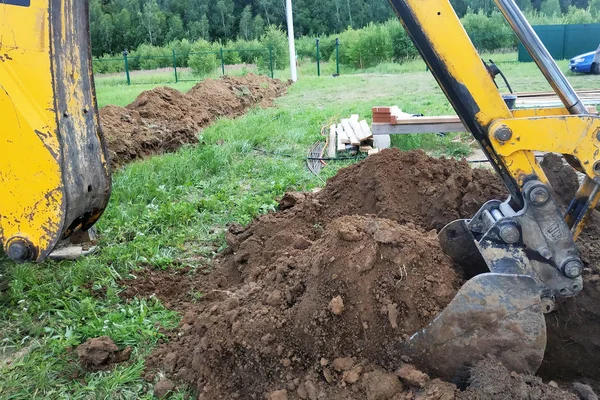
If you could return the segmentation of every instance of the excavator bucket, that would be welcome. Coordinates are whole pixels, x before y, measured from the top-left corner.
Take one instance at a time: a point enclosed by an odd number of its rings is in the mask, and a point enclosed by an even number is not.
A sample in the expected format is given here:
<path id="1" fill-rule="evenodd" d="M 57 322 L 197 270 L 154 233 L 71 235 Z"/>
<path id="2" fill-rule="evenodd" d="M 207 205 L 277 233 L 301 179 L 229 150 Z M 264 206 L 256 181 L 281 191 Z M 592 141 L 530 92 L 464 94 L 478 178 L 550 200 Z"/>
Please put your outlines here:
<path id="1" fill-rule="evenodd" d="M 7 254 L 16 262 L 41 261 L 52 251 L 59 240 L 78 230 L 85 230 L 92 226 L 106 207 L 110 193 L 110 175 L 105 144 L 99 124 L 91 62 L 88 8 L 88 0 L 2 0 L 0 4 L 0 114 L 2 118 L 0 129 L 0 243 Z"/>
<path id="2" fill-rule="evenodd" d="M 406 345 L 405 352 L 412 357 L 413 362 L 431 374 L 456 383 L 461 383 L 468 377 L 469 369 L 476 361 L 492 356 L 501 361 L 508 369 L 523 373 L 533 374 L 540 366 L 543 358 L 546 344 L 546 327 L 537 284 L 533 278 L 521 275 L 486 273 L 472 278 L 465 283 L 451 302 L 430 324 L 412 336 Z"/>

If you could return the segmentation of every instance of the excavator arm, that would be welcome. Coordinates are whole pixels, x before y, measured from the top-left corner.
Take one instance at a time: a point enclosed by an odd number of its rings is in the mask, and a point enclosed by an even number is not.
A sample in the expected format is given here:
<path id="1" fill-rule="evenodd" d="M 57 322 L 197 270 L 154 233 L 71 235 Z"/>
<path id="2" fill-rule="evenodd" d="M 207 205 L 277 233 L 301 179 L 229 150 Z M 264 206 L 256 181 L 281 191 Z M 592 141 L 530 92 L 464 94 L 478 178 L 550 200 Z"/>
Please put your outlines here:
<path id="1" fill-rule="evenodd" d="M 67 237 L 76 231 L 89 229 L 101 215 L 107 204 L 110 194 L 111 181 L 106 149 L 99 123 L 91 61 L 88 10 L 88 1 L 76 0 L 2 0 L 0 4 L 0 113 L 2 120 L 0 127 L 0 241 L 5 252 L 16 262 L 41 261 L 52 251 L 60 239 Z"/>
<path id="2" fill-rule="evenodd" d="M 513 0 L 495 0 L 496 4 L 563 103 L 563 107 L 545 109 L 513 110 L 498 91 L 491 74 L 477 52 L 448 0 L 390 0 L 402 23 L 440 86 L 464 124 L 477 141 L 511 194 L 507 201 L 491 200 L 471 219 L 452 222 L 439 232 L 440 243 L 446 253 L 463 268 L 467 280 L 454 299 L 432 323 L 410 339 L 405 348 L 424 369 L 447 379 L 462 380 L 470 364 L 492 353 L 513 371 L 534 373 L 542 362 L 546 341 L 544 313 L 553 311 L 556 298 L 574 296 L 582 290 L 583 265 L 574 242 L 599 199 L 600 153 L 600 117 L 590 115 Z M 564 216 L 553 198 L 550 183 L 536 160 L 534 151 L 562 153 L 570 164 L 587 176 Z"/>

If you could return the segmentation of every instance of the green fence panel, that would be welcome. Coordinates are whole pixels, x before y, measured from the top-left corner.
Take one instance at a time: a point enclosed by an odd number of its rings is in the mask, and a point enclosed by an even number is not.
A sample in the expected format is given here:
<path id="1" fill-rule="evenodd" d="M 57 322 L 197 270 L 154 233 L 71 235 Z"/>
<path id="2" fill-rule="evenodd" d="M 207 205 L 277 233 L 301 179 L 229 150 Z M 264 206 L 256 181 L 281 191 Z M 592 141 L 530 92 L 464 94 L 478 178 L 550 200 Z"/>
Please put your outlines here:
<path id="1" fill-rule="evenodd" d="M 534 29 L 554 59 L 569 59 L 580 54 L 596 50 L 600 42 L 600 24 L 577 24 L 573 25 L 556 25 L 534 26 Z M 518 50 L 518 59 L 522 62 L 529 62 L 533 61 L 523 46 L 519 43 Z"/>
<path id="2" fill-rule="evenodd" d="M 565 25 L 547 25 L 543 26 L 535 26 L 533 27 L 536 32 L 554 59 L 562 59 L 564 52 Z M 532 62 L 532 59 L 521 43 L 518 44 L 518 60 L 521 62 Z"/>
<path id="3" fill-rule="evenodd" d="M 600 24 L 581 24 L 579 25 L 566 25 L 565 46 L 565 51 L 564 58 L 569 59 L 581 54 L 593 51 L 595 51 L 600 43 Z"/>

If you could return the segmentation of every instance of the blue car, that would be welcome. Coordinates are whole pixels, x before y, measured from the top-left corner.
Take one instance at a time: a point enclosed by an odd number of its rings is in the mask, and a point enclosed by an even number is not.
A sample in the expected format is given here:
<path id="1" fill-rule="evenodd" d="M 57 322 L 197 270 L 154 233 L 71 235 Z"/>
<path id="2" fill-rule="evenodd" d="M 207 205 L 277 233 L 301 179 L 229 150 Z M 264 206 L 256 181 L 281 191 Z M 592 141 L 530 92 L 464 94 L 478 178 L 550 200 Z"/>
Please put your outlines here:
<path id="1" fill-rule="evenodd" d="M 570 62 L 569 67 L 572 72 L 579 73 L 585 73 L 600 74 L 600 47 L 595 51 L 579 55 L 571 59 Z"/>

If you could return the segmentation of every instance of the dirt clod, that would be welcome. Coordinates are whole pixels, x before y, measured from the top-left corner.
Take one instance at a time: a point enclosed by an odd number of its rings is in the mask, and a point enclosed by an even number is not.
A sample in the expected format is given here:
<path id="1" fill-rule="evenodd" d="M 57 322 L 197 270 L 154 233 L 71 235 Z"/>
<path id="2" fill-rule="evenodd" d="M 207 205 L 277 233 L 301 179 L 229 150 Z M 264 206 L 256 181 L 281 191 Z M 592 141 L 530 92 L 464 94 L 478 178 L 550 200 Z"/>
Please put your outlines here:
<path id="1" fill-rule="evenodd" d="M 171 380 L 164 378 L 163 377 L 154 387 L 154 391 L 153 389 L 154 396 L 158 398 L 159 399 L 165 398 L 169 393 L 175 389 L 175 385 Z"/>
<path id="2" fill-rule="evenodd" d="M 100 336 L 102 337 L 88 339 L 87 341 L 77 347 L 76 351 L 78 356 L 80 365 L 85 369 L 89 371 L 97 371 L 109 369 L 114 364 L 128 360 L 133 349 L 129 346 L 120 351 L 111 338 L 107 336 Z"/>
<path id="3" fill-rule="evenodd" d="M 403 386 L 395 375 L 393 374 L 378 370 L 365 374 L 362 379 L 362 384 L 364 388 L 367 400 L 388 400 L 393 398 L 397 394 L 401 393 L 403 390 Z"/>
<path id="4" fill-rule="evenodd" d="M 428 375 L 417 369 L 413 366 L 409 364 L 404 364 L 395 374 L 402 380 L 402 382 L 409 386 L 418 387 L 423 388 L 429 379 Z"/>
<path id="5" fill-rule="evenodd" d="M 283 390 L 279 390 L 271 392 L 269 396 L 269 400 L 287 400 L 288 398 L 288 394 L 286 389 L 281 389 Z"/>
<path id="6" fill-rule="evenodd" d="M 598 400 L 598 396 L 594 393 L 593 389 L 588 385 L 579 382 L 575 382 L 574 381 L 573 386 L 574 391 L 578 394 L 581 400 Z"/>
<path id="7" fill-rule="evenodd" d="M 186 93 L 167 87 L 160 87 L 141 93 L 135 101 L 124 108 L 110 105 L 102 108 L 99 112 L 102 126 L 107 143 L 111 164 L 116 167 L 151 155 L 174 151 L 186 144 L 197 143 L 199 131 L 220 117 L 235 117 L 241 115 L 254 106 L 269 106 L 275 98 L 286 92 L 289 83 L 263 76 L 250 74 L 240 77 L 223 77 L 217 80 L 208 79 L 199 83 Z"/>
<path id="8" fill-rule="evenodd" d="M 549 400 L 577 400 L 578 396 L 574 394 L 558 388 L 546 384 L 538 377 L 518 374 L 510 372 L 496 360 L 487 359 L 478 363 L 472 368 L 469 386 L 466 391 L 461 393 L 459 397 L 461 399 L 478 400 L 507 398 L 518 400 L 528 400 L 533 398 Z"/>
<path id="9" fill-rule="evenodd" d="M 329 304 L 329 308 L 333 314 L 337 315 L 341 315 L 344 310 L 344 305 L 343 300 L 341 296 L 336 296 L 331 300 Z"/>

